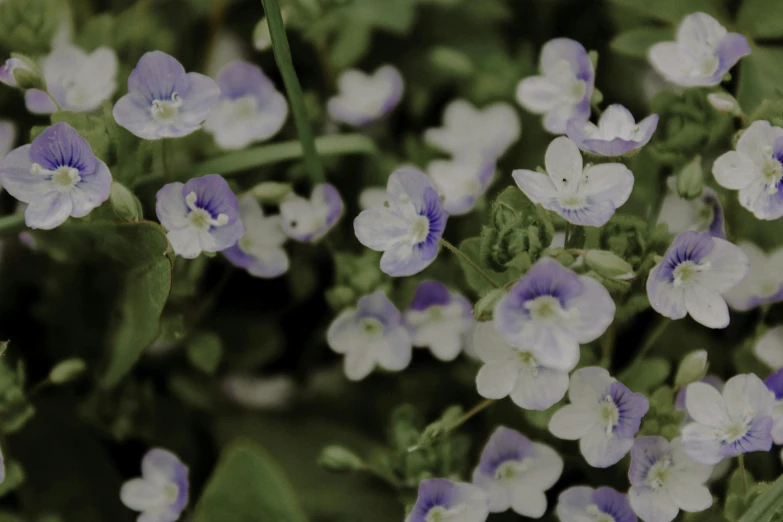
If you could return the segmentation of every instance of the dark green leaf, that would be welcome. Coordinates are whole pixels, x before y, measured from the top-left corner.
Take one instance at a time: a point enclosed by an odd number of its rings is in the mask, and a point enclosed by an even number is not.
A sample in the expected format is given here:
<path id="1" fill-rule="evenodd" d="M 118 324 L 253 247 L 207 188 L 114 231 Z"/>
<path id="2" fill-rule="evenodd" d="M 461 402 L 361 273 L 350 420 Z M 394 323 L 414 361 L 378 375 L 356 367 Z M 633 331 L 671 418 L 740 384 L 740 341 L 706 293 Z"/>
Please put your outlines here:
<path id="1" fill-rule="evenodd" d="M 648 27 L 641 27 L 626 31 L 618 35 L 611 41 L 610 46 L 613 50 L 619 54 L 632 57 L 645 59 L 649 48 L 654 44 L 660 42 L 674 39 L 674 31 L 670 28 Z"/>
<path id="2" fill-rule="evenodd" d="M 756 46 L 751 54 L 742 59 L 740 69 L 737 99 L 742 109 L 746 114 L 750 114 L 765 100 L 775 100 L 781 97 L 781 90 L 783 86 L 783 69 L 780 65 L 783 61 L 783 48 Z"/>
<path id="3" fill-rule="evenodd" d="M 696 12 L 703 12 L 711 15 L 720 20 L 724 19 L 726 15 L 715 0 L 652 0 L 648 1 L 640 0 L 611 0 L 614 4 L 625 7 L 652 18 L 664 21 L 676 23 L 680 21 L 684 16 Z"/>
<path id="4" fill-rule="evenodd" d="M 742 33 L 752 37 L 763 38 L 778 38 L 783 37 L 783 13 L 779 0 L 743 0 L 737 14 L 737 23 Z"/>

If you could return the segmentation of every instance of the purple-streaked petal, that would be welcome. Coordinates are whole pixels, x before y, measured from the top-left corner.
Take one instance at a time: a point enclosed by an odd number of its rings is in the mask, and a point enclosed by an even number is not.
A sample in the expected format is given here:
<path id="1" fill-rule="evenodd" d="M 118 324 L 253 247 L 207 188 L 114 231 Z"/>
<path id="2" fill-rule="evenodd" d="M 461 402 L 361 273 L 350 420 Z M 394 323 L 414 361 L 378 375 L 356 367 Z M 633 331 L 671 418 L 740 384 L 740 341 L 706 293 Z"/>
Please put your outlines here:
<path id="1" fill-rule="evenodd" d="M 128 78 L 128 91 L 150 104 L 154 100 L 171 100 L 172 94 L 177 93 L 182 96 L 188 91 L 188 79 L 184 68 L 181 63 L 171 56 L 160 51 L 151 51 L 142 56 Z"/>
<path id="2" fill-rule="evenodd" d="M 88 142 L 82 137 L 67 123 L 61 122 L 46 128 L 32 143 L 29 153 L 31 161 L 38 164 L 44 168 L 53 170 L 61 166 L 67 166 L 75 168 L 81 173 L 94 171 L 98 161 L 93 154 Z"/>
<path id="3" fill-rule="evenodd" d="M 51 114 L 57 111 L 57 107 L 50 97 L 45 91 L 37 89 L 28 89 L 25 93 L 25 101 L 27 109 L 33 114 L 44 115 Z"/>
<path id="4" fill-rule="evenodd" d="M 438 242 L 433 243 L 421 243 L 418 245 L 413 245 L 402 243 L 397 243 L 385 251 L 381 259 L 380 267 L 383 272 L 394 277 L 403 277 L 413 275 L 421 271 L 432 263 L 437 256 L 438 248 Z"/>
<path id="5" fill-rule="evenodd" d="M 691 261 L 695 263 L 701 263 L 713 250 L 715 243 L 710 233 L 691 231 L 679 233 L 665 254 L 664 259 L 660 265 L 661 269 L 658 275 L 660 279 L 670 282 L 673 280 L 672 272 L 679 264 L 685 261 Z"/>
<path id="6" fill-rule="evenodd" d="M 254 64 L 243 60 L 236 60 L 223 67 L 217 75 L 217 83 L 220 89 L 222 99 L 230 99 L 235 100 L 250 94 L 254 95 L 260 104 L 264 104 L 275 91 L 275 87 L 271 80 L 264 74 L 261 68 Z"/>
<path id="7" fill-rule="evenodd" d="M 780 194 L 780 188 L 783 184 L 779 185 L 777 193 L 769 193 L 766 181 L 762 178 L 756 178 L 753 182 L 739 191 L 739 200 L 741 205 L 752 212 L 755 217 L 762 220 L 774 220 L 783 216 L 783 199 Z"/>
<path id="8" fill-rule="evenodd" d="M 720 448 L 720 454 L 724 457 L 729 457 L 756 451 L 768 452 L 772 448 L 773 440 L 771 431 L 773 427 L 774 421 L 770 416 L 755 417 L 751 422 L 747 433 L 741 438 L 733 442 L 729 442 Z"/>
<path id="9" fill-rule="evenodd" d="M 72 203 L 72 208 L 71 215 L 74 217 L 84 217 L 109 198 L 112 180 L 110 172 L 104 162 L 96 159 L 96 163 L 94 172 L 82 173 L 80 182 L 73 186 L 70 192 Z"/>
<path id="10" fill-rule="evenodd" d="M 423 281 L 417 286 L 413 300 L 410 306 L 410 310 L 425 310 L 432 306 L 441 306 L 449 304 L 452 299 L 451 293 L 445 285 L 437 281 Z"/>
<path id="11" fill-rule="evenodd" d="M 783 399 L 783 370 L 779 370 L 766 378 L 764 382 L 768 389 L 774 393 L 776 400 L 780 400 Z"/>
<path id="12" fill-rule="evenodd" d="M 641 393 L 633 393 L 624 385 L 617 380 L 611 384 L 610 391 L 610 395 L 618 410 L 618 423 L 614 428 L 614 432 L 618 437 L 631 438 L 637 433 L 641 424 L 642 417 L 646 414 L 649 408 L 649 403 L 647 398 Z"/>
<path id="13" fill-rule="evenodd" d="M 593 497 L 593 502 L 601 512 L 610 515 L 615 522 L 637 522 L 637 518 L 630 505 L 627 495 L 608 487 L 602 487 L 595 490 Z"/>
<path id="14" fill-rule="evenodd" d="M 420 482 L 417 501 L 405 522 L 429 522 L 427 515 L 433 507 L 439 506 L 446 510 L 459 510 L 458 522 L 484 522 L 488 515 L 488 508 L 486 495 L 480 488 L 471 484 L 455 483 L 445 479 L 427 479 Z"/>
<path id="15" fill-rule="evenodd" d="M 224 178 L 217 174 L 211 174 L 198 178 L 194 178 L 185 183 L 182 189 L 182 196 L 186 198 L 189 193 L 196 193 L 196 198 L 195 205 L 209 212 L 213 218 L 217 218 L 221 214 L 225 214 L 228 218 L 228 224 L 233 223 L 239 217 L 239 204 L 237 199 L 233 192 Z"/>
<path id="16" fill-rule="evenodd" d="M 636 438 L 631 449 L 631 462 L 628 474 L 629 480 L 633 486 L 646 487 L 647 474 L 653 466 L 655 464 L 664 458 L 671 456 L 671 452 L 668 441 L 665 438 L 657 436 L 642 436 Z"/>
<path id="17" fill-rule="evenodd" d="M 387 190 L 389 197 L 389 202 L 392 207 L 399 207 L 412 205 L 417 214 L 421 212 L 425 206 L 424 201 L 425 192 L 429 189 L 436 190 L 431 178 L 416 168 L 408 167 L 404 167 L 394 171 L 390 176 L 387 183 Z"/>
<path id="18" fill-rule="evenodd" d="M 561 493 L 558 498 L 556 513 L 561 522 L 582 522 L 586 516 L 590 516 L 587 511 L 588 507 L 595 504 L 594 498 L 595 490 L 589 487 L 578 486 L 576 487 L 571 487 Z"/>
<path id="19" fill-rule="evenodd" d="M 718 70 L 721 74 L 721 78 L 729 70 L 743 57 L 751 54 L 751 49 L 747 39 L 743 35 L 736 33 L 728 33 L 720 42 L 717 49 L 717 55 L 720 63 Z"/>
<path id="20" fill-rule="evenodd" d="M 511 460 L 520 461 L 525 458 L 530 457 L 534 454 L 534 445 L 528 438 L 516 431 L 500 425 L 493 433 L 484 448 L 481 455 L 478 468 L 483 474 L 494 477 L 497 469 L 503 463 Z"/>

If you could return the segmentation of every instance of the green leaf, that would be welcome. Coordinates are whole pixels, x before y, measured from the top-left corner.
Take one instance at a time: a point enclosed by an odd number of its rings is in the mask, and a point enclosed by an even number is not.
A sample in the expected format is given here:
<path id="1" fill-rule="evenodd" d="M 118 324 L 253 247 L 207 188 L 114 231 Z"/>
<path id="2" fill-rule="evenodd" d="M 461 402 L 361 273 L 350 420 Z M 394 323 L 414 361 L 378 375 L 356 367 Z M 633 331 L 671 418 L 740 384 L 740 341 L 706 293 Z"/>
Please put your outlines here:
<path id="1" fill-rule="evenodd" d="M 709 14 L 718 19 L 725 21 L 726 17 L 724 12 L 718 7 L 718 3 L 714 0 L 652 0 L 648 1 L 640 0 L 611 0 L 615 5 L 626 7 L 646 16 L 656 19 L 668 22 L 677 23 L 686 15 L 696 12 L 703 12 Z"/>
<path id="2" fill-rule="evenodd" d="M 0 485 L 0 497 L 4 496 L 17 489 L 23 484 L 26 478 L 24 470 L 18 461 L 14 460 L 6 463 L 5 479 Z M 3 520 L 0 517 L 0 522 Z"/>
<path id="3" fill-rule="evenodd" d="M 307 518 L 302 509 L 287 479 L 278 465 L 262 448 L 251 443 L 242 441 L 231 445 L 224 451 L 195 509 L 194 522 L 211 522 L 224 520 L 234 522 L 306 522 Z"/>
<path id="4" fill-rule="evenodd" d="M 660 42 L 674 39 L 674 32 L 671 28 L 649 27 L 640 27 L 623 32 L 615 37 L 610 44 L 611 49 L 620 54 L 626 56 L 645 59 L 649 48 L 654 44 Z"/>
<path id="5" fill-rule="evenodd" d="M 768 522 L 779 521 L 781 518 L 776 518 L 776 514 L 779 514 L 783 508 L 783 476 L 781 476 L 762 493 L 759 496 L 741 518 L 737 522 Z"/>
<path id="6" fill-rule="evenodd" d="M 656 388 L 664 383 L 670 374 L 671 369 L 671 365 L 667 360 L 657 357 L 651 357 L 635 363 L 624 373 L 622 379 L 623 383 L 630 389 L 635 392 L 646 393 Z"/>
<path id="7" fill-rule="evenodd" d="M 742 59 L 740 69 L 737 98 L 741 108 L 746 114 L 750 114 L 765 100 L 775 100 L 781 97 L 781 89 L 783 85 L 783 70 L 780 66 L 783 61 L 783 48 L 755 46 L 752 53 Z"/>
<path id="8" fill-rule="evenodd" d="M 383 0 L 355 0 L 351 8 L 351 14 L 358 19 L 374 27 L 396 33 L 406 33 L 411 27 L 413 23 L 415 12 L 415 0 L 397 0 L 393 1 Z"/>
<path id="9" fill-rule="evenodd" d="M 486 274 L 501 287 L 519 278 L 521 270 L 511 268 L 503 272 L 498 272 L 481 265 L 480 260 L 481 239 L 477 237 L 467 239 L 461 243 L 459 247 L 460 251 L 477 264 L 482 267 Z M 462 267 L 466 281 L 471 288 L 481 295 L 496 289 L 485 280 L 467 263 L 460 259 L 460 264 Z"/>
<path id="10" fill-rule="evenodd" d="M 337 32 L 334 42 L 331 46 L 330 50 L 331 66 L 338 70 L 342 70 L 350 67 L 360 60 L 366 53 L 370 45 L 372 33 L 372 26 L 362 21 L 354 21 L 351 23 L 346 23 L 337 28 Z"/>
<path id="11" fill-rule="evenodd" d="M 743 34 L 759 38 L 778 38 L 783 37 L 783 13 L 779 0 L 743 0 L 737 14 L 737 24 Z"/>
<path id="12" fill-rule="evenodd" d="M 213 374 L 219 365 L 223 352 L 223 345 L 219 336 L 211 332 L 197 332 L 187 341 L 187 355 L 190 362 L 194 367 L 208 374 Z"/>

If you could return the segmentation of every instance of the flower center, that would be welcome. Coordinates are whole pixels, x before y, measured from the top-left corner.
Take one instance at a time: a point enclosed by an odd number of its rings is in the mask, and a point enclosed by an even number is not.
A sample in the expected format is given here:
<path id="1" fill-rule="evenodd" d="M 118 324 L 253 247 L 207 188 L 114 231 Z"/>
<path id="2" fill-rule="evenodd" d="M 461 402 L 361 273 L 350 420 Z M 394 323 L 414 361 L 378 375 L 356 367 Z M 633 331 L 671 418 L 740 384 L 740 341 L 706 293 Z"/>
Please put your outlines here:
<path id="1" fill-rule="evenodd" d="M 586 82 L 582 80 L 578 80 L 571 85 L 568 94 L 569 98 L 577 102 L 582 100 L 586 94 L 587 86 Z"/>
<path id="2" fill-rule="evenodd" d="M 251 252 L 255 245 L 252 239 L 248 235 L 244 235 L 244 236 L 240 238 L 237 244 L 240 249 L 241 250 L 246 253 L 251 253 Z"/>
<path id="3" fill-rule="evenodd" d="M 773 195 L 778 192 L 778 187 L 783 177 L 783 164 L 774 157 L 766 160 L 762 169 L 762 175 L 764 180 L 767 185 L 766 193 L 769 195 Z"/>
<path id="4" fill-rule="evenodd" d="M 152 105 L 150 109 L 153 119 L 159 122 L 170 122 L 176 119 L 179 113 L 179 109 L 182 105 L 182 100 L 176 92 L 171 95 L 170 100 L 153 100 Z"/>
<path id="5" fill-rule="evenodd" d="M 411 224 L 409 234 L 410 242 L 415 245 L 421 243 L 428 237 L 430 229 L 430 224 L 429 219 L 425 216 L 417 216 Z"/>
<path id="6" fill-rule="evenodd" d="M 586 199 L 585 197 L 575 193 L 571 193 L 560 197 L 560 204 L 563 209 L 568 210 L 578 210 L 584 208 L 586 205 Z"/>
<path id="7" fill-rule="evenodd" d="M 587 513 L 593 517 L 591 522 L 616 522 L 614 518 L 610 514 L 603 512 L 597 505 L 593 504 L 586 508 Z"/>
<path id="8" fill-rule="evenodd" d="M 379 335 L 383 333 L 384 329 L 384 325 L 378 319 L 374 318 L 367 317 L 360 319 L 359 324 L 360 328 L 367 336 L 374 337 Z"/>
<path id="9" fill-rule="evenodd" d="M 692 281 L 699 272 L 705 272 L 711 269 L 711 265 L 708 261 L 700 264 L 690 260 L 686 260 L 679 264 L 672 272 L 673 278 L 673 283 L 676 288 L 680 288 L 687 283 Z"/>
<path id="10" fill-rule="evenodd" d="M 530 371 L 534 376 L 538 374 L 539 370 L 539 366 L 535 357 L 532 353 L 528 352 L 517 352 L 517 357 L 520 363 L 524 366 L 529 367 Z"/>
<path id="11" fill-rule="evenodd" d="M 69 189 L 81 181 L 78 169 L 67 166 L 61 166 L 53 170 L 49 170 L 45 169 L 36 163 L 32 163 L 30 170 L 31 174 L 36 175 L 42 175 L 49 176 L 49 178 L 58 189 L 63 190 Z"/>
<path id="12" fill-rule="evenodd" d="M 234 118 L 238 120 L 247 120 L 253 117 L 257 111 L 257 101 L 255 97 L 251 95 L 247 95 L 237 99 L 233 102 L 232 111 Z"/>
<path id="13" fill-rule="evenodd" d="M 648 471 L 645 483 L 650 487 L 657 490 L 664 486 L 670 475 L 672 463 L 671 457 L 669 455 L 654 463 Z"/>
<path id="14" fill-rule="evenodd" d="M 710 75 L 714 73 L 718 68 L 719 64 L 719 60 L 717 56 L 709 56 L 702 59 L 699 69 L 702 75 Z"/>
<path id="15" fill-rule="evenodd" d="M 208 230 L 212 227 L 220 227 L 226 225 L 229 220 L 228 214 L 220 213 L 215 220 L 210 212 L 197 206 L 197 194 L 194 192 L 190 192 L 186 197 L 186 203 L 190 211 L 188 217 L 192 225 L 197 228 L 203 230 Z"/>
<path id="16" fill-rule="evenodd" d="M 724 427 L 720 435 L 720 439 L 726 443 L 732 443 L 744 438 L 747 434 L 750 428 L 748 423 L 744 421 L 735 421 Z"/>
<path id="17" fill-rule="evenodd" d="M 425 522 L 446 522 L 457 519 L 459 517 L 460 513 L 464 511 L 465 506 L 463 503 L 448 509 L 444 506 L 438 505 L 431 508 L 428 512 L 425 518 Z"/>
<path id="18" fill-rule="evenodd" d="M 509 460 L 499 465 L 495 472 L 495 478 L 499 480 L 509 480 L 522 475 L 528 471 L 532 466 L 531 458 L 524 458 L 521 460 Z"/>
<path id="19" fill-rule="evenodd" d="M 574 314 L 578 314 L 578 310 L 574 309 L 570 310 L 563 309 L 559 300 L 553 296 L 546 295 L 535 298 L 524 303 L 524 306 L 535 320 L 545 320 L 558 318 L 569 319 L 573 318 Z"/>
<path id="20" fill-rule="evenodd" d="M 619 423 L 619 411 L 611 396 L 606 396 L 600 405 L 599 412 L 601 418 L 606 427 L 606 435 L 608 439 L 612 437 L 614 427 Z"/>
<path id="21" fill-rule="evenodd" d="M 165 486 L 164 491 L 164 496 L 168 505 L 174 504 L 179 496 L 179 488 L 175 483 L 170 483 Z"/>

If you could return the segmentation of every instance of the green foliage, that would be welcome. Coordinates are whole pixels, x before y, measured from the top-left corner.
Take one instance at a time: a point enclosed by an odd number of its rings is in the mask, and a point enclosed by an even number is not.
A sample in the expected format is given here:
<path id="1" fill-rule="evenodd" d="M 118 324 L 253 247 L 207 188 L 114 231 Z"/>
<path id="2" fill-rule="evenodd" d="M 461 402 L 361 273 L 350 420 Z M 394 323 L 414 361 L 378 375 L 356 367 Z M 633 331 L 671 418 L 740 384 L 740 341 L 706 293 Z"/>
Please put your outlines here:
<path id="1" fill-rule="evenodd" d="M 737 13 L 737 23 L 742 33 L 755 38 L 778 38 L 783 37 L 783 13 L 779 10 L 780 4 L 775 0 L 743 0 Z"/>
<path id="2" fill-rule="evenodd" d="M 188 340 L 186 344 L 188 358 L 193 367 L 207 374 L 214 374 L 220 362 L 223 352 L 223 345 L 219 336 L 212 332 L 208 332 L 200 331 L 193 334 Z"/>
<path id="3" fill-rule="evenodd" d="M 685 418 L 685 411 L 674 409 L 676 392 L 668 386 L 661 386 L 649 395 L 649 409 L 643 420 L 639 434 L 651 436 L 659 435 L 671 440 L 679 435 L 681 425 Z M 665 380 L 666 376 L 661 379 L 664 371 L 659 371 L 659 384 L 647 387 L 646 393 Z M 637 378 L 639 374 L 637 373 L 626 381 L 633 390 L 633 379 Z M 646 368 L 654 368 L 647 359 Z"/>
<path id="4" fill-rule="evenodd" d="M 50 43 L 63 19 L 62 13 L 65 2 L 61 0 L 6 0 L 0 6 L 0 45 L 8 49 L 28 54 L 37 54 L 49 51 Z"/>
<path id="5" fill-rule="evenodd" d="M 712 0 L 660 0 L 653 2 L 642 2 L 635 0 L 611 0 L 615 5 L 626 7 L 646 16 L 663 21 L 677 23 L 685 16 L 694 12 L 704 12 L 711 15 L 716 18 L 720 19 L 724 18 L 722 10 L 718 7 L 719 3 Z"/>
<path id="6" fill-rule="evenodd" d="M 674 34 L 671 28 L 666 28 L 649 26 L 636 28 L 624 32 L 615 37 L 610 44 L 611 49 L 617 53 L 626 56 L 637 58 L 646 59 L 648 49 L 654 44 L 663 41 L 674 40 Z"/>
<path id="7" fill-rule="evenodd" d="M 781 97 L 781 85 L 783 85 L 783 72 L 778 65 L 783 59 L 783 47 L 755 46 L 752 53 L 743 59 L 741 71 L 739 78 L 737 94 L 737 100 L 746 114 L 752 114 L 765 100 L 776 101 Z"/>
<path id="8" fill-rule="evenodd" d="M 24 390 L 25 386 L 25 375 L 23 362 L 19 361 L 14 370 L 6 359 L 2 358 L 0 362 L 0 412 L 4 421 L 2 428 L 5 433 L 12 433 L 18 431 L 28 422 L 35 413 L 35 409 L 28 399 Z"/>
<path id="9" fill-rule="evenodd" d="M 628 372 L 623 374 L 622 381 L 634 392 L 648 393 L 663 384 L 669 376 L 671 371 L 671 365 L 667 360 L 657 357 L 652 357 L 638 361 L 629 368 Z"/>

